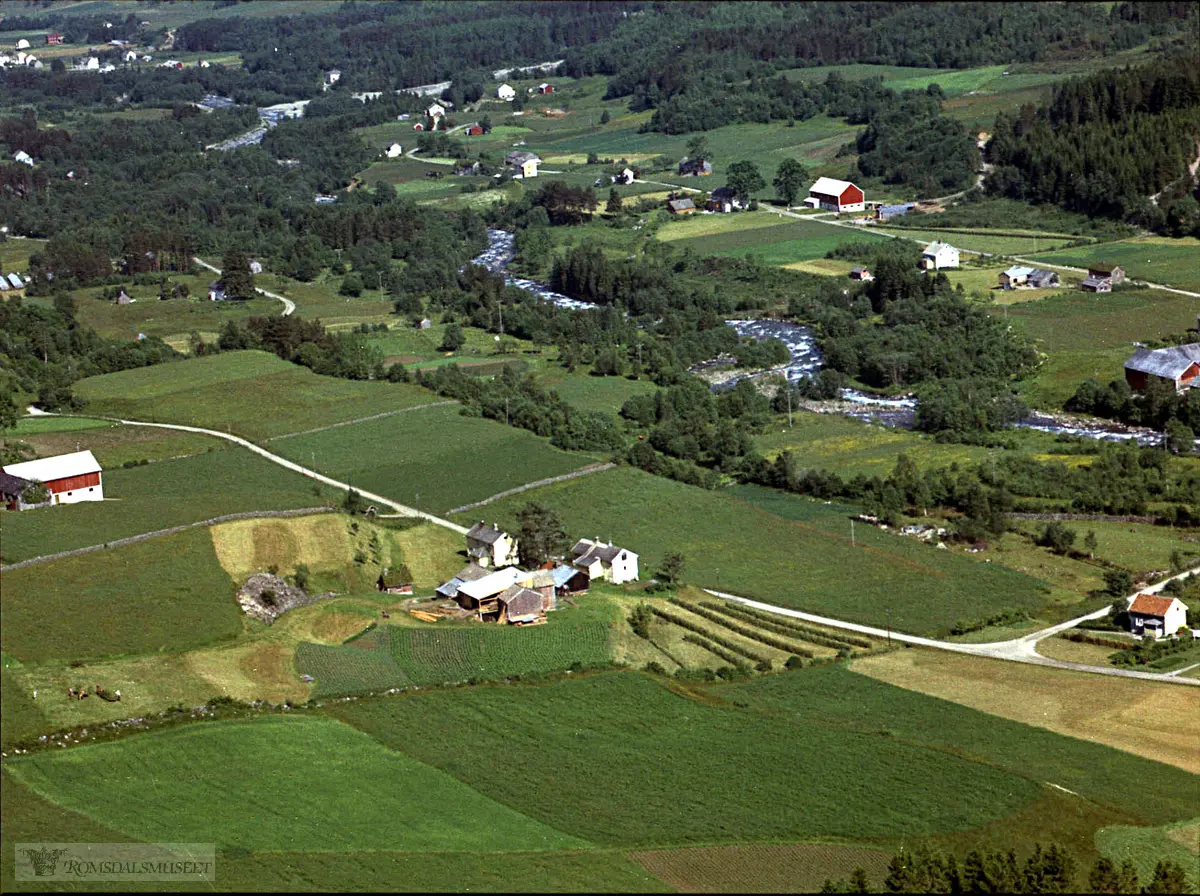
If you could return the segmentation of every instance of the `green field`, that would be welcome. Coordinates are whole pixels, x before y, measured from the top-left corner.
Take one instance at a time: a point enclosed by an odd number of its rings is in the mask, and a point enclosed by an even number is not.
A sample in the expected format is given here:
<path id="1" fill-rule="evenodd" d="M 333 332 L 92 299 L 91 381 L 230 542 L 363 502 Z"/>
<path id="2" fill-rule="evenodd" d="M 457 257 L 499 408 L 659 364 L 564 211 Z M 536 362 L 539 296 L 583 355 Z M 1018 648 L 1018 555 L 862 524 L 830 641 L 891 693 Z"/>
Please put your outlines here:
<path id="1" fill-rule="evenodd" d="M 1133 352 L 1132 343 L 1181 332 L 1195 325 L 1200 299 L 1149 289 L 1120 289 L 1110 294 L 1097 294 L 1074 291 L 1059 294 L 1040 301 L 1009 306 L 1006 312 L 995 308 L 992 313 L 1004 313 L 1014 325 L 1024 326 L 1029 335 L 1040 341 L 1042 350 L 1050 353 L 1052 365 L 1061 352 L 1080 352 L 1099 361 L 1113 358 L 1113 353 L 1104 350 L 1119 348 L 1126 350 L 1126 357 Z M 1101 369 L 1102 382 L 1123 376 L 1121 366 L 1107 373 Z"/>
<path id="2" fill-rule="evenodd" d="M 45 245 L 46 240 L 19 238 L 0 239 L 0 272 L 6 273 L 28 273 L 28 261 L 30 255 L 41 252 Z"/>
<path id="3" fill-rule="evenodd" d="M 74 392 L 86 401 L 90 413 L 156 422 L 175 423 L 229 431 L 250 439 L 261 439 L 427 403 L 439 399 L 418 387 L 379 381 L 367 382 L 324 377 L 265 352 L 249 351 L 227 353 L 89 378 L 78 382 Z"/>
<path id="4" fill-rule="evenodd" d="M 708 255 L 737 256 L 753 255 L 765 264 L 782 266 L 802 261 L 824 257 L 826 253 L 844 243 L 856 242 L 863 243 L 882 241 L 882 237 L 867 230 L 859 232 L 815 221 L 792 220 L 787 223 L 778 223 L 773 226 L 731 230 L 709 236 L 676 239 L 671 243 L 675 248 Z M 750 217 L 746 214 L 729 218 Z"/>
<path id="5" fill-rule="evenodd" d="M 1054 264 L 1085 268 L 1092 263 L 1108 263 L 1122 266 L 1129 277 L 1192 291 L 1200 291 L 1200 240 L 1193 238 L 1170 239 L 1159 237 L 1153 237 L 1050 252 L 1042 251 L 1033 260 Z M 1192 297 L 1193 307 L 1198 300 Z"/>
<path id="6" fill-rule="evenodd" d="M 494 421 L 463 415 L 457 406 L 439 406 L 273 442 L 272 449 L 306 466 L 314 457 L 318 471 L 352 485 L 431 512 L 440 512 L 479 500 L 521 484 L 569 472 L 598 459 L 590 453 L 561 451 L 529 432 Z"/>
<path id="7" fill-rule="evenodd" d="M 957 620 L 987 617 L 1002 609 L 1042 609 L 1045 583 L 869 527 L 859 525 L 856 543 L 851 546 L 849 518 L 855 510 L 761 489 L 739 488 L 733 494 L 708 492 L 625 467 L 549 486 L 495 502 L 487 507 L 487 517 L 511 525 L 517 510 L 531 499 L 558 510 L 570 533 L 608 539 L 639 553 L 642 578 L 652 577 L 665 554 L 676 550 L 685 556 L 689 582 L 839 618 L 881 625 L 890 617 L 893 627 L 915 633 L 945 632 Z"/>
<path id="8" fill-rule="evenodd" d="M 580 370 L 570 373 L 559 365 L 544 365 L 536 374 L 539 384 L 555 391 L 569 404 L 583 411 L 598 411 L 616 414 L 630 397 L 655 391 L 658 387 L 648 378 L 633 380 L 623 377 L 593 376 Z"/>
<path id="9" fill-rule="evenodd" d="M 0 641 L 3 651 L 23 662 L 92 658 L 116 654 L 183 650 L 233 636 L 241 631 L 241 612 L 233 598 L 233 584 L 217 561 L 207 530 L 196 529 L 163 538 L 6 572 L 1 600 L 4 621 Z M 173 558 L 168 566 L 160 561 L 165 555 Z"/>
<path id="10" fill-rule="evenodd" d="M 35 755 L 7 764 L 14 777 L 48 800 L 132 837 L 149 842 L 205 842 L 266 852 L 388 850 L 421 852 L 531 851 L 585 846 L 584 842 L 524 816 L 419 761 L 389 749 L 345 725 L 329 719 L 264 718 L 250 722 L 213 723 L 146 734 L 117 742 L 79 747 L 60 753 Z"/>
<path id="11" fill-rule="evenodd" d="M 549 614 L 547 624 L 524 628 L 490 625 L 411 627 L 386 625 L 339 647 L 302 643 L 296 654 L 296 670 L 315 677 L 314 693 L 321 697 L 364 692 L 414 684 L 423 685 L 455 684 L 470 680 L 498 680 L 509 676 L 565 670 L 575 662 L 592 665 L 611 661 L 615 626 L 620 624 L 613 604 L 593 599 L 576 609 L 564 608 Z"/>
<path id="12" fill-rule="evenodd" d="M 1072 240 L 1061 236 L 1011 236 L 1009 230 L 999 234 L 991 234 L 983 230 L 967 233 L 901 228 L 889 228 L 877 227 L 872 230 L 921 242 L 944 241 L 964 251 L 979 252 L 1001 255 L 1016 255 L 1054 249 Z"/>
<path id="13" fill-rule="evenodd" d="M 108 421 L 83 418 L 29 417 L 20 419 L 12 437 L 27 444 L 40 456 L 51 456 L 89 449 L 106 470 L 143 461 L 155 461 L 195 454 L 225 447 L 225 443 L 212 437 L 152 428 L 120 425 Z"/>
<path id="14" fill-rule="evenodd" d="M 0 536 L 3 540 L 3 560 L 7 563 L 101 543 L 230 513 L 320 506 L 336 496 L 333 491 L 240 448 L 229 449 L 126 469 L 107 470 L 103 475 L 106 500 L 0 514 Z"/>

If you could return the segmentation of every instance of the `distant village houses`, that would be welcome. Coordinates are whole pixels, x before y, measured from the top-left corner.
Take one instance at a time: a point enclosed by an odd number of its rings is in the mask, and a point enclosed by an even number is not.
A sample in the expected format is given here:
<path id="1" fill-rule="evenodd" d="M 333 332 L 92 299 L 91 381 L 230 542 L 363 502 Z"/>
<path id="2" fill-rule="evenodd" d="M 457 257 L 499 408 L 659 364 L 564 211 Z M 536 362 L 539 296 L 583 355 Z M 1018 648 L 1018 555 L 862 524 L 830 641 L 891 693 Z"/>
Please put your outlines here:
<path id="1" fill-rule="evenodd" d="M 709 161 L 702 159 L 690 159 L 685 157 L 678 165 L 678 176 L 708 176 L 712 174 L 712 167 Z"/>
<path id="2" fill-rule="evenodd" d="M 523 150 L 516 150 L 506 155 L 506 164 L 510 167 L 517 169 L 521 177 L 528 178 L 537 176 L 541 160 L 535 153 Z"/>
<path id="3" fill-rule="evenodd" d="M 1190 388 L 1200 388 L 1200 342 L 1153 350 L 1140 348 L 1124 363 L 1126 381 L 1132 390 L 1144 391 L 1153 379 L 1170 383 L 1178 393 Z"/>

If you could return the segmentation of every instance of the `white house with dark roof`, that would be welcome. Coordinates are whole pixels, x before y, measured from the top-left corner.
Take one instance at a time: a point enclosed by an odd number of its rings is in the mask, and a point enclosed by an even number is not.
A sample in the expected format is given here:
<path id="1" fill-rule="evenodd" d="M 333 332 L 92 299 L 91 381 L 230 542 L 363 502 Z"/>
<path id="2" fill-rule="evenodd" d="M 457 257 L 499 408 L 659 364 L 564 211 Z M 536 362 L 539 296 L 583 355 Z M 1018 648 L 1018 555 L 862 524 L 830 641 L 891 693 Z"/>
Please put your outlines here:
<path id="1" fill-rule="evenodd" d="M 570 550 L 575 568 L 586 571 L 591 579 L 601 578 L 616 584 L 639 580 L 638 555 L 632 552 L 609 543 L 605 543 L 597 539 L 580 539 Z"/>
<path id="2" fill-rule="evenodd" d="M 503 567 L 518 563 L 518 539 L 499 529 L 495 524 L 488 525 L 481 521 L 469 529 L 466 536 L 468 555 L 472 561 L 482 567 Z"/>
<path id="3" fill-rule="evenodd" d="M 50 504 L 64 504 L 103 500 L 102 468 L 90 450 L 77 452 L 3 466 L 3 472 L 10 476 L 29 481 L 42 483 L 50 492 Z"/>
<path id="4" fill-rule="evenodd" d="M 516 93 L 514 88 L 506 83 L 503 83 L 497 89 L 497 98 L 505 102 L 511 102 L 515 99 Z"/>
<path id="5" fill-rule="evenodd" d="M 1128 609 L 1131 631 L 1135 634 L 1157 638 L 1172 636 L 1181 628 L 1186 626 L 1187 605 L 1177 598 L 1141 593 L 1132 599 Z"/>

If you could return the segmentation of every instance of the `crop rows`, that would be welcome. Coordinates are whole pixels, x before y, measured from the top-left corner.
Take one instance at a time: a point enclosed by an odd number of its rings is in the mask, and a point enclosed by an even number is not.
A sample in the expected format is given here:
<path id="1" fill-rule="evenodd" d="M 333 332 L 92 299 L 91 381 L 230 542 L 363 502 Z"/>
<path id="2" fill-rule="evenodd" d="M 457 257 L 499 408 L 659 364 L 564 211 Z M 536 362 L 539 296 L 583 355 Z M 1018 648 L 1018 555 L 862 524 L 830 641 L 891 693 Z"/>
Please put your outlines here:
<path id="1" fill-rule="evenodd" d="M 702 605 L 717 612 L 733 616 L 780 633 L 789 634 L 818 645 L 838 649 L 848 646 L 854 646 L 864 649 L 869 649 L 874 645 L 869 640 L 850 635 L 834 634 L 803 623 L 744 606 L 713 602 L 706 602 Z"/>
<path id="2" fill-rule="evenodd" d="M 673 604 L 696 614 L 722 627 L 748 638 L 785 652 L 811 659 L 815 656 L 811 651 L 797 646 L 790 642 L 773 636 L 751 626 L 743 625 L 738 622 L 712 612 L 697 604 L 689 604 L 672 599 Z"/>
<path id="3" fill-rule="evenodd" d="M 744 658 L 726 649 L 720 645 L 708 639 L 690 632 L 682 637 L 684 641 L 694 644 L 711 653 L 728 663 L 739 668 L 746 669 L 746 664 Z"/>
<path id="4" fill-rule="evenodd" d="M 296 649 L 295 660 L 297 670 L 314 678 L 314 696 L 324 697 L 381 690 L 411 684 L 404 670 L 397 665 L 387 651 L 381 647 L 366 649 L 362 646 L 336 647 L 305 642 Z"/>
<path id="5" fill-rule="evenodd" d="M 766 662 L 765 658 L 730 640 L 687 619 L 653 606 L 651 611 L 664 620 L 710 640 L 723 647 L 750 660 L 756 664 Z"/>

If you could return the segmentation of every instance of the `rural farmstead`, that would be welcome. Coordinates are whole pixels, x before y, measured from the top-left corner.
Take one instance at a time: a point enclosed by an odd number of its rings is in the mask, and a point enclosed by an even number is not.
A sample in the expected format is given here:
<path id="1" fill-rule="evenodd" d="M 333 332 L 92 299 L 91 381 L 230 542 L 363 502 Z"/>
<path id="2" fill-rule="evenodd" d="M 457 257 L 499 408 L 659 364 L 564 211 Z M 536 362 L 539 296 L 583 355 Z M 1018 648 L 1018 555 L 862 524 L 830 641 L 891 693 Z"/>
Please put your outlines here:
<path id="1" fill-rule="evenodd" d="M 103 500 L 102 468 L 90 450 L 8 465 L 3 468 L 6 474 L 33 482 L 41 482 L 49 491 L 51 504 L 64 504 Z"/>
<path id="2" fill-rule="evenodd" d="M 865 195 L 862 189 L 852 183 L 827 177 L 821 177 L 811 187 L 805 205 L 839 213 L 865 211 Z"/>

